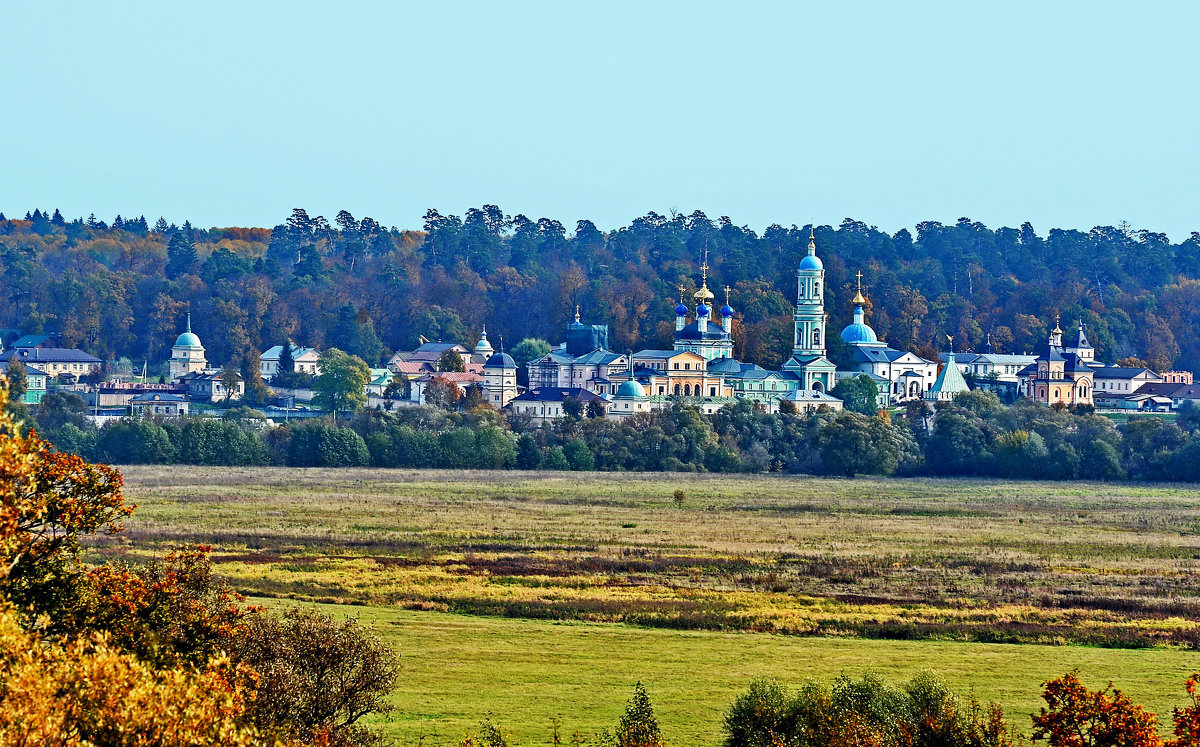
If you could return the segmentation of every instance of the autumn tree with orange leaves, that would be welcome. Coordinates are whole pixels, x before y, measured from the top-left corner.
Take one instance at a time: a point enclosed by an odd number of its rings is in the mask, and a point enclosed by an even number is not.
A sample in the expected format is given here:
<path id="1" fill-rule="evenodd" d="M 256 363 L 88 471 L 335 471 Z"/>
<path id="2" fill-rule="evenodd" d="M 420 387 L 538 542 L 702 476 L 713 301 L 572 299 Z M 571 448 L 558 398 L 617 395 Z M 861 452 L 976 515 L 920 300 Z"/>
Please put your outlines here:
<path id="1" fill-rule="evenodd" d="M 34 434 L 23 434 L 7 408 L 7 392 L 0 378 L 0 747 L 113 745 L 179 747 L 218 744 L 236 747 L 357 747 L 378 742 L 377 734 L 355 722 L 366 713 L 381 710 L 398 672 L 397 656 L 369 632 L 318 613 L 307 613 L 304 630 L 277 624 L 271 648 L 262 651 L 234 645 L 273 621 L 261 610 L 243 605 L 244 599 L 213 575 L 209 547 L 169 554 L 165 560 L 138 567 L 118 563 L 89 568 L 80 557 L 82 535 L 119 532 L 134 507 L 125 503 L 119 471 L 56 452 Z M 321 682 L 310 670 L 337 662 L 337 682 Z M 305 707 L 319 694 L 320 708 Z"/>

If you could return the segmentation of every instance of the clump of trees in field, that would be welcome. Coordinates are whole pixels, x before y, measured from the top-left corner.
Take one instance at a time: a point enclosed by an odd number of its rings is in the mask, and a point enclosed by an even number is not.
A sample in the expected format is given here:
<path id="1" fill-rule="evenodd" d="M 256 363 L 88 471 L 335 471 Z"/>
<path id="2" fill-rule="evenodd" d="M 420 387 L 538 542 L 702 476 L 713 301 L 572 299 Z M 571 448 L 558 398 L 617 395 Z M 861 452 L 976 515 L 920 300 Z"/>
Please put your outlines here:
<path id="1" fill-rule="evenodd" d="M 359 723 L 364 714 L 381 711 L 398 675 L 398 657 L 371 632 L 356 624 L 316 612 L 295 610 L 276 614 L 252 607 L 213 574 L 207 546 L 169 554 L 164 559 L 139 566 L 116 562 L 95 566 L 82 562 L 80 537 L 90 533 L 119 533 L 134 507 L 124 502 L 121 474 L 112 467 L 88 463 L 78 456 L 52 450 L 34 435 L 22 433 L 5 407 L 8 392 L 0 385 L 0 746 L 158 745 L 164 747 L 218 744 L 239 747 L 355 747 L 378 744 L 379 736 Z"/>
<path id="2" fill-rule="evenodd" d="M 83 400 L 71 392 L 50 392 L 26 419 L 61 450 L 102 462 L 219 465 L 270 465 L 341 467 L 641 471 L 769 472 L 835 475 L 950 475 L 1063 480 L 1105 480 L 1200 481 L 1200 411 L 1182 406 L 1174 422 L 1153 416 L 1134 416 L 1120 426 L 1088 409 L 1047 408 L 1024 399 L 1006 406 L 991 392 L 972 391 L 935 406 L 916 402 L 901 416 L 822 411 L 805 415 L 787 411 L 763 413 L 746 400 L 723 408 L 711 417 L 683 405 L 615 421 L 577 407 L 570 416 L 545 427 L 534 427 L 527 418 L 506 414 L 484 403 L 462 411 L 429 406 L 360 411 L 349 420 L 313 419 L 268 429 L 261 412 L 239 407 L 220 419 L 117 420 L 98 430 L 89 424 Z"/>

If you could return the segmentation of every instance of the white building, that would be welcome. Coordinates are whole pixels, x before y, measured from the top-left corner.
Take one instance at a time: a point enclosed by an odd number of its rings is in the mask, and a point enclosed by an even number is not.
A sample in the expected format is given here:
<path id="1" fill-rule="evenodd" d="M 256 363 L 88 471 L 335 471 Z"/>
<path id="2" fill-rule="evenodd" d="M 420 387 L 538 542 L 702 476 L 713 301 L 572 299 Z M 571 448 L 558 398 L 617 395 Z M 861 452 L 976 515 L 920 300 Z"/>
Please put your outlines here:
<path id="1" fill-rule="evenodd" d="M 171 357 L 169 361 L 169 376 L 171 382 L 177 382 L 185 376 L 192 373 L 203 372 L 207 366 L 205 351 L 198 336 L 191 331 L 190 312 L 188 312 L 185 332 L 180 335 L 172 348 Z"/>
<path id="2" fill-rule="evenodd" d="M 852 370 L 870 374 L 886 383 L 891 401 L 901 402 L 920 398 L 933 387 L 938 375 L 937 364 L 907 351 L 896 350 L 887 346 L 865 322 L 863 306 L 867 299 L 861 294 L 861 284 L 852 302 L 856 305 L 852 323 L 843 329 L 840 339 L 851 348 Z"/>
<path id="3" fill-rule="evenodd" d="M 484 401 L 497 408 L 503 408 L 518 395 L 518 388 L 516 380 L 517 366 L 513 358 L 504 352 L 499 352 L 489 357 L 483 366 L 483 376 L 482 391 Z"/>
<path id="4" fill-rule="evenodd" d="M 291 350 L 294 362 L 294 372 L 311 375 L 320 375 L 319 360 L 319 352 L 314 348 L 299 347 L 292 345 Z M 263 352 L 260 358 L 260 375 L 268 384 L 279 372 L 279 360 L 282 353 L 282 345 L 276 345 Z"/>

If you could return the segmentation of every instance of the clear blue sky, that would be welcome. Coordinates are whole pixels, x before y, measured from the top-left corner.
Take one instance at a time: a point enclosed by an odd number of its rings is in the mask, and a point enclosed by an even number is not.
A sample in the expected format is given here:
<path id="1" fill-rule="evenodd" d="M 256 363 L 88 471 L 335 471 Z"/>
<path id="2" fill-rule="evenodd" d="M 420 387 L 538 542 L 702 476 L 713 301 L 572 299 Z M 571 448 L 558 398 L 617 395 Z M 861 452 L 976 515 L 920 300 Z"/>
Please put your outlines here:
<path id="1" fill-rule="evenodd" d="M 1200 227 L 1200 73 L 1196 42 L 1200 5 L 1194 2 L 666 3 L 645 2 L 449 3 L 159 2 L 19 2 L 5 7 L 0 55 L 0 212 L 60 207 L 67 216 L 131 214 L 208 226 L 277 224 L 297 205 L 331 218 L 341 208 L 400 227 L 417 228 L 427 207 L 454 213 L 489 202 L 533 218 L 592 219 L 605 230 L 653 210 L 700 210 L 760 229 L 769 224 L 836 223 L 848 215 L 891 231 L 924 219 L 951 221 L 965 215 L 993 226 L 1031 220 L 1037 230 L 1128 222 L 1181 239 Z"/>

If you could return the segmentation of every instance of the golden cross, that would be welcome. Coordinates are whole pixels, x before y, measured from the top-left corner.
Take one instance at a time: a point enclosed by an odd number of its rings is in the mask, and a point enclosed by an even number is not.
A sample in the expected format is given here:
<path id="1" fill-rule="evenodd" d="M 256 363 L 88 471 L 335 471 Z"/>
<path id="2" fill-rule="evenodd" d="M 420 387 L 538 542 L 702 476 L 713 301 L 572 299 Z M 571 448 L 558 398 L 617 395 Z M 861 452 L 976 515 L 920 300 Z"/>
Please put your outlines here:
<path id="1" fill-rule="evenodd" d="M 727 284 L 724 288 L 724 289 L 726 296 L 726 305 L 729 305 L 730 294 L 731 288 Z"/>
<path id="2" fill-rule="evenodd" d="M 861 282 L 862 274 L 859 270 L 856 274 L 857 276 L 858 290 L 861 291 Z"/>
<path id="3" fill-rule="evenodd" d="M 684 301 L 685 286 L 681 283 L 678 288 L 680 295 L 680 303 L 683 303 Z"/>

